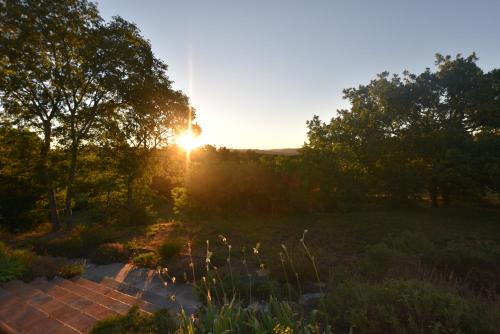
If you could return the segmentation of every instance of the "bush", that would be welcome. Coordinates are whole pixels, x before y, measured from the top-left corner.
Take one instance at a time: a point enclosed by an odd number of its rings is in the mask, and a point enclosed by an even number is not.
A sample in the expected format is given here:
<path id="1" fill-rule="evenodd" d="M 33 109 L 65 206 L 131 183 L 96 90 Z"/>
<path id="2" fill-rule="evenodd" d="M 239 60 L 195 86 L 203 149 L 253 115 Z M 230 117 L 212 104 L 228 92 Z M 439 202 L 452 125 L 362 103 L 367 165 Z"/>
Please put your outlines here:
<path id="1" fill-rule="evenodd" d="M 494 268 L 500 261 L 500 248 L 495 244 L 483 241 L 473 240 L 451 240 L 443 247 L 438 251 L 433 260 L 439 265 L 447 267 L 456 271 L 463 272 L 470 270 L 472 268 Z"/>
<path id="2" fill-rule="evenodd" d="M 409 270 L 413 269 L 416 259 L 396 249 L 391 248 L 387 245 L 383 243 L 380 243 L 375 245 L 367 247 L 364 256 L 360 262 L 360 268 L 362 274 L 371 278 L 378 279 L 399 274 L 405 273 Z"/>
<path id="3" fill-rule="evenodd" d="M 174 333 L 177 327 L 167 310 L 161 310 L 151 314 L 141 312 L 137 306 L 133 306 L 126 315 L 113 317 L 97 322 L 90 332 L 92 334 L 117 334 L 128 333 L 141 334 L 164 333 Z"/>
<path id="4" fill-rule="evenodd" d="M 82 246 L 87 250 L 92 250 L 101 245 L 105 243 L 111 243 L 119 241 L 119 231 L 112 226 L 105 225 L 103 226 L 97 226 L 83 227 L 79 229 L 76 233 L 81 238 L 82 242 Z"/>
<path id="5" fill-rule="evenodd" d="M 58 275 L 61 267 L 63 266 L 66 260 L 62 258 L 56 258 L 45 256 L 34 256 L 28 264 L 27 264 L 25 272 L 23 274 L 23 281 L 30 281 L 38 277 L 45 277 L 50 279 Z"/>
<path id="6" fill-rule="evenodd" d="M 107 243 L 112 243 L 119 239 L 119 232 L 115 229 L 109 226 L 80 226 L 75 227 L 72 233 L 68 235 L 47 240 L 45 239 L 39 240 L 35 246 L 38 253 L 51 255 L 54 256 L 61 256 L 69 258 L 74 258 L 87 257 L 91 256 L 100 245 Z"/>
<path id="7" fill-rule="evenodd" d="M 76 258 L 84 256 L 84 244 L 81 238 L 73 236 L 68 237 L 52 239 L 47 241 L 41 241 L 37 246 L 38 250 L 42 253 L 51 255 L 56 256 L 63 256 L 69 258 Z"/>
<path id="8" fill-rule="evenodd" d="M 173 202 L 173 212 L 178 215 L 188 215 L 192 213 L 192 205 L 186 188 L 182 187 L 176 187 L 171 190 L 171 194 Z"/>
<path id="9" fill-rule="evenodd" d="M 80 275 L 82 274 L 84 270 L 83 265 L 71 263 L 66 258 L 57 258 L 45 256 L 38 256 L 34 255 L 27 263 L 22 278 L 25 281 L 30 281 L 38 277 L 44 277 L 51 279 L 56 276 L 59 276 L 65 278 L 69 278 Z"/>
<path id="10" fill-rule="evenodd" d="M 125 247 L 125 246 L 119 243 L 107 243 L 99 246 L 92 256 L 92 261 L 97 264 L 105 264 L 117 262 L 126 262 L 129 257 L 129 251 Z"/>
<path id="11" fill-rule="evenodd" d="M 68 279 L 73 277 L 82 275 L 84 271 L 84 269 L 83 265 L 79 264 L 65 264 L 59 268 L 58 273 L 57 275 L 63 278 L 64 278 Z"/>
<path id="12" fill-rule="evenodd" d="M 495 333 L 500 324 L 500 320 L 487 305 L 479 303 L 475 300 L 462 297 L 455 292 L 426 282 L 413 280 L 389 280 L 379 284 L 372 284 L 356 281 L 344 282 L 335 287 L 328 296 L 326 303 L 333 322 L 334 330 L 340 332 L 348 332 L 354 328 L 360 333 L 453 333 Z"/>
<path id="13" fill-rule="evenodd" d="M 19 252 L 13 252 L 8 249 L 1 241 L 0 244 L 0 283 L 5 282 L 21 277 L 25 270 L 26 264 L 26 256 Z"/>
<path id="14" fill-rule="evenodd" d="M 133 257 L 132 262 L 135 265 L 139 267 L 152 268 L 156 268 L 156 267 L 158 263 L 158 256 L 153 252 L 148 252 L 150 253 L 145 253 L 137 255 L 138 256 Z"/>
<path id="15" fill-rule="evenodd" d="M 158 253 L 162 262 L 168 261 L 169 260 L 180 253 L 184 246 L 184 242 L 183 240 L 178 238 L 173 238 L 175 239 L 168 239 L 164 241 L 161 245 L 158 250 Z"/>

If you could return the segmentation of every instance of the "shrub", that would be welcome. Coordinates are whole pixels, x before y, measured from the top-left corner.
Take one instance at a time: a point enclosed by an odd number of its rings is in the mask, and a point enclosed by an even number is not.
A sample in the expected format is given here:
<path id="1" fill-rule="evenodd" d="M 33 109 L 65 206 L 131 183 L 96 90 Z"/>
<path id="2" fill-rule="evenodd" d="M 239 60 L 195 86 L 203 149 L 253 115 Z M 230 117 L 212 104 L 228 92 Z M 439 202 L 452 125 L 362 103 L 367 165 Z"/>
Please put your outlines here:
<path id="1" fill-rule="evenodd" d="M 391 248 L 383 242 L 375 245 L 367 247 L 364 255 L 360 263 L 361 273 L 371 278 L 379 279 L 388 276 L 392 276 L 395 274 L 400 274 L 406 271 L 412 267 L 412 263 L 416 259 L 404 253 L 399 250 Z"/>
<path id="2" fill-rule="evenodd" d="M 455 292 L 426 282 L 413 280 L 389 280 L 378 284 L 363 283 L 358 281 L 350 281 L 342 283 L 335 287 L 328 296 L 326 302 L 335 330 L 339 332 L 348 332 L 354 328 L 359 332 L 366 333 L 448 333 L 454 332 L 467 333 L 495 333 L 500 324 L 500 320 L 487 305 L 479 303 L 475 300 L 462 297 Z"/>
<path id="3" fill-rule="evenodd" d="M 56 258 L 45 256 L 36 256 L 27 264 L 26 269 L 23 275 L 23 280 L 30 281 L 38 277 L 46 277 L 50 279 L 58 275 L 59 271 L 65 260 L 61 258 Z"/>
<path id="4" fill-rule="evenodd" d="M 20 277 L 24 273 L 26 265 L 26 257 L 18 252 L 16 253 L 11 251 L 0 241 L 0 283 L 9 281 Z"/>
<path id="5" fill-rule="evenodd" d="M 71 263 L 66 259 L 61 257 L 57 258 L 46 256 L 39 256 L 33 255 L 26 264 L 25 270 L 21 278 L 25 281 L 30 281 L 38 277 L 45 277 L 51 279 L 56 276 L 60 276 L 64 278 L 69 278 L 80 275 L 82 274 L 84 270 L 83 265 Z"/>
<path id="6" fill-rule="evenodd" d="M 132 262 L 135 265 L 139 267 L 151 268 L 155 268 L 157 266 L 158 262 L 158 256 L 153 252 L 148 252 L 150 253 L 145 253 L 137 255 L 138 256 L 133 257 Z"/>
<path id="7" fill-rule="evenodd" d="M 424 234 L 406 231 L 405 231 L 400 234 L 396 236 L 390 236 L 386 239 L 384 243 L 389 247 L 402 253 L 422 257 L 427 257 L 432 255 L 436 248 L 435 244 L 424 235 Z"/>
<path id="8" fill-rule="evenodd" d="M 79 264 L 66 264 L 62 266 L 61 266 L 58 271 L 58 276 L 68 279 L 73 277 L 82 275 L 84 271 L 84 269 L 83 265 Z"/>
<path id="9" fill-rule="evenodd" d="M 107 243 L 99 246 L 92 256 L 92 261 L 97 264 L 106 264 L 116 262 L 124 262 L 128 260 L 129 256 L 129 251 L 125 247 L 125 246 L 119 243 Z"/>
<path id="10" fill-rule="evenodd" d="M 168 239 L 163 242 L 160 246 L 158 250 L 158 253 L 162 262 L 168 261 L 169 260 L 180 253 L 184 246 L 184 242 L 182 239 L 176 238 L 172 238 L 174 239 Z"/>
<path id="11" fill-rule="evenodd" d="M 119 239 L 119 232 L 112 226 L 107 225 L 103 226 L 97 226 L 83 227 L 78 231 L 74 231 L 78 234 L 82 241 L 82 247 L 88 250 L 91 250 L 96 248 L 103 244 L 117 242 Z"/>
<path id="12" fill-rule="evenodd" d="M 447 267 L 456 271 L 467 271 L 473 268 L 482 268 L 495 267 L 500 261 L 500 250 L 496 244 L 483 241 L 473 240 L 451 240 L 443 247 L 438 251 L 434 258 L 437 264 Z"/>
<path id="13" fill-rule="evenodd" d="M 141 312 L 137 306 L 133 306 L 126 315 L 113 317 L 97 322 L 90 332 L 92 334 L 117 334 L 128 333 L 141 334 L 164 333 L 174 333 L 177 327 L 167 310 L 161 310 L 151 314 Z"/>
<path id="14" fill-rule="evenodd" d="M 182 187 L 176 187 L 171 190 L 171 194 L 173 202 L 173 210 L 175 214 L 180 215 L 188 215 L 192 213 L 192 204 L 189 198 L 188 192 L 186 188 Z"/>
<path id="15" fill-rule="evenodd" d="M 43 241 L 36 246 L 42 253 L 46 253 L 55 256 L 63 256 L 69 258 L 76 258 L 84 256 L 84 244 L 81 238 L 74 236 L 70 236 L 68 237 L 52 239 L 47 241 Z"/>

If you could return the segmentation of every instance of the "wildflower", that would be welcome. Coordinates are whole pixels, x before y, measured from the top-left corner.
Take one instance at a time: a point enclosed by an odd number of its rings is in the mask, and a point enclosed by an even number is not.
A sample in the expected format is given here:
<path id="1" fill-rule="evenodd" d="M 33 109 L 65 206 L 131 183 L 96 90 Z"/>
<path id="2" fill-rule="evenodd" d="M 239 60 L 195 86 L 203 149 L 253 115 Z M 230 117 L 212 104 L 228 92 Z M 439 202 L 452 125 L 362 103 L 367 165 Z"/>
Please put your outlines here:
<path id="1" fill-rule="evenodd" d="M 273 329 L 273 332 L 276 334 L 292 334 L 293 332 L 292 328 L 290 326 L 286 325 L 277 324 Z"/>
<path id="2" fill-rule="evenodd" d="M 220 234 L 218 237 L 219 237 L 224 244 L 228 243 L 227 242 L 227 238 L 224 236 Z"/>
<path id="3" fill-rule="evenodd" d="M 260 243 L 259 241 L 253 249 L 254 254 L 257 254 L 255 255 L 259 254 Z"/>
<path id="4" fill-rule="evenodd" d="M 211 251 L 207 251 L 206 259 L 206 263 L 210 263 L 212 261 L 210 260 L 213 254 Z"/>

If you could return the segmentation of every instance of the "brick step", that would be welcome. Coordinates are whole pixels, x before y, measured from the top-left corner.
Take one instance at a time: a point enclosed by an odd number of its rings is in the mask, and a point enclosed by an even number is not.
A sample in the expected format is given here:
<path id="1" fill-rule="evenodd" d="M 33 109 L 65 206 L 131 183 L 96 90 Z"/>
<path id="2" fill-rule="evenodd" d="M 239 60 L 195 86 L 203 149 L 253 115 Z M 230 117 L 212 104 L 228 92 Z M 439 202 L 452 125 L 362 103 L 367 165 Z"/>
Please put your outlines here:
<path id="1" fill-rule="evenodd" d="M 94 290 L 75 283 L 69 280 L 64 279 L 60 278 L 55 278 L 53 281 L 60 287 L 70 291 L 75 294 L 83 298 L 85 298 L 95 303 L 110 309 L 122 315 L 126 314 L 129 309 L 132 305 L 127 304 L 98 292 Z"/>
<path id="2" fill-rule="evenodd" d="M 66 288 L 59 285 L 66 280 L 60 279 L 55 279 L 49 282 L 43 279 L 38 279 L 30 283 L 31 286 L 37 288 L 45 293 L 47 298 L 53 299 L 79 311 L 97 320 L 102 320 L 111 316 L 118 315 L 119 313 L 108 307 L 103 305 L 92 299 L 87 295 L 80 295 L 77 291 Z"/>
<path id="3" fill-rule="evenodd" d="M 71 281 L 86 288 L 96 291 L 104 295 L 114 299 L 131 306 L 136 304 L 142 310 L 148 312 L 153 312 L 161 308 L 160 306 L 151 303 L 147 301 L 125 293 L 121 292 L 114 288 L 106 286 L 81 277 L 72 278 Z"/>
<path id="4" fill-rule="evenodd" d="M 87 333 L 98 319 L 85 312 L 76 308 L 69 304 L 58 299 L 56 295 L 51 295 L 52 290 L 45 292 L 21 281 L 12 281 L 4 284 L 3 288 L 28 306 L 30 310 L 33 309 L 51 319 L 42 321 L 44 324 L 48 321 L 54 323 L 56 321 L 72 329 L 78 333 Z M 30 325 L 29 328 L 37 328 L 40 330 L 39 326 Z M 12 319 L 12 315 L 6 318 L 7 322 Z M 22 318 L 28 317 L 28 315 L 24 315 Z"/>
<path id="5" fill-rule="evenodd" d="M 170 299 L 165 296 L 160 295 L 150 291 L 145 291 L 129 284 L 123 282 L 119 282 L 111 277 L 104 277 L 97 283 L 112 289 L 133 297 L 139 299 L 146 301 L 152 305 L 154 309 L 158 309 L 165 308 L 171 311 L 176 312 L 180 311 L 180 304 Z"/>
<path id="6" fill-rule="evenodd" d="M 61 322 L 49 316 L 46 312 L 26 303 L 24 300 L 8 290 L 11 289 L 14 291 L 19 288 L 19 283 L 10 284 L 8 283 L 1 289 L 0 298 L 0 331 L 10 334 L 25 333 L 31 334 L 40 333 L 74 334 L 81 333 L 81 332 L 64 324 Z M 36 296 L 40 296 L 40 294 L 36 294 Z"/>

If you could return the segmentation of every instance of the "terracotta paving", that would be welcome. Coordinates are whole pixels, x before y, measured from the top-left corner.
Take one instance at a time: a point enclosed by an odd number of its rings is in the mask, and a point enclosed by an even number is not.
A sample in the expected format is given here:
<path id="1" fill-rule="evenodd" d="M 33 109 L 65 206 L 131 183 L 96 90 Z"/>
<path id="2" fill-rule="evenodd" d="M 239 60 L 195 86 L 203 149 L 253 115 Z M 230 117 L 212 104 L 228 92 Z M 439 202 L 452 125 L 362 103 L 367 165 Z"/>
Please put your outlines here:
<path id="1" fill-rule="evenodd" d="M 160 308 L 144 300 L 118 291 L 111 287 L 82 278 L 77 278 L 70 280 L 59 278 L 49 281 L 40 278 L 28 283 L 16 280 L 0 285 L 0 333 L 14 334 L 25 333 L 42 334 L 46 333 L 65 334 L 88 333 L 97 321 L 112 316 L 126 313 L 134 303 L 146 312 Z"/>

